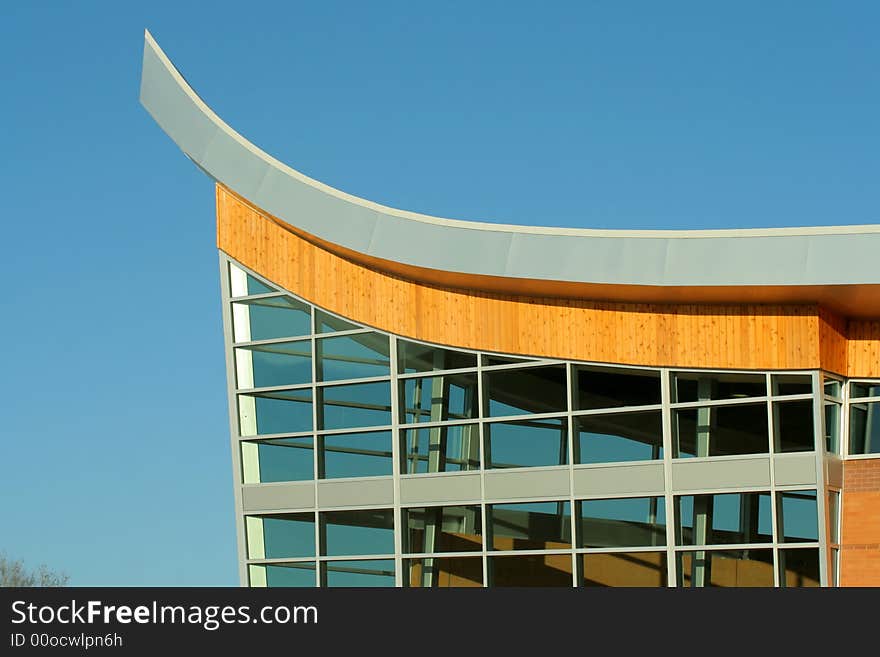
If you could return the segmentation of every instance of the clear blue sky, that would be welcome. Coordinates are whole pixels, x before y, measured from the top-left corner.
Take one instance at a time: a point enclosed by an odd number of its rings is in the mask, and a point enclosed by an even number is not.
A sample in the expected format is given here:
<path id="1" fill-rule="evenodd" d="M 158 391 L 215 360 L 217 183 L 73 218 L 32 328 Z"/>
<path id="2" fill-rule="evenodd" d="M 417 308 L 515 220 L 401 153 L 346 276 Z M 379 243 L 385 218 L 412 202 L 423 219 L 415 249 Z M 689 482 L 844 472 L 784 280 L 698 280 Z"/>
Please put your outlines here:
<path id="1" fill-rule="evenodd" d="M 148 28 L 198 92 L 233 127 L 278 158 L 330 185 L 386 204 L 448 217 L 565 226 L 640 228 L 732 227 L 880 223 L 880 2 L 825 2 L 329 2 L 177 2 L 3 2 L 0 8 L 2 242 L 0 315 L 2 446 L 0 551 L 68 572 L 76 585 L 233 585 L 237 580 L 227 409 L 211 182 L 180 153 L 137 103 L 143 29 Z"/>

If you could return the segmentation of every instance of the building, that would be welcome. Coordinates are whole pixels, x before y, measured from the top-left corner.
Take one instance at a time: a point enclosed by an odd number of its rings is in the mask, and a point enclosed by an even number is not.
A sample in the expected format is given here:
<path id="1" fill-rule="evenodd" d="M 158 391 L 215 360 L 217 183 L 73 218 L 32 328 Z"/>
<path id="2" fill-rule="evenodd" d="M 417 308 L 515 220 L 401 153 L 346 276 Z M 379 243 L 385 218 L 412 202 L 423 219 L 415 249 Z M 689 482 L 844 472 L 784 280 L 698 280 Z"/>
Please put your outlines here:
<path id="1" fill-rule="evenodd" d="M 220 254 L 241 582 L 254 586 L 592 586 L 748 586 L 880 585 L 880 226 L 704 231 L 605 231 L 515 227 L 446 220 L 382 207 L 315 182 L 262 152 L 222 122 L 196 95 L 150 36 L 146 35 L 140 100 L 164 131 L 216 184 L 217 237 Z"/>

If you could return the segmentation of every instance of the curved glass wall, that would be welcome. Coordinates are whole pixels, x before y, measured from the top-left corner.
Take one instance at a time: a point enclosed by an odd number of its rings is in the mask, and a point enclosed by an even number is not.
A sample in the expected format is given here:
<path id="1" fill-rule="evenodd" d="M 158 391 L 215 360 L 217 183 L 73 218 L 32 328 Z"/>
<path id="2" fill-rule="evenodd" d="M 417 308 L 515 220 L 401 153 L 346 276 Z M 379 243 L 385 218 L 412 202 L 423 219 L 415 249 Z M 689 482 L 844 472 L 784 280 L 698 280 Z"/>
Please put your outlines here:
<path id="1" fill-rule="evenodd" d="M 774 473 L 794 466 L 815 472 L 815 459 L 843 449 L 844 419 L 849 420 L 849 453 L 879 452 L 880 382 L 852 383 L 847 397 L 844 383 L 809 372 L 726 372 L 616 366 L 478 352 L 420 343 L 361 326 L 300 300 L 230 262 L 228 280 L 230 376 L 242 486 L 287 484 L 316 486 L 310 515 L 245 513 L 248 577 L 251 585 L 396 586 L 614 586 L 815 585 L 828 579 L 819 566 L 825 548 L 818 530 L 825 516 L 821 481 L 795 490 L 784 479 L 755 482 L 750 464 L 764 458 Z M 383 508 L 351 502 L 351 509 L 324 509 L 319 497 L 324 483 L 354 478 L 397 491 Z M 743 475 L 741 491 L 735 479 L 687 493 L 692 469 L 704 465 Z M 434 499 L 408 504 L 399 491 L 421 481 L 439 491 Z M 520 477 L 544 477 L 549 492 L 533 495 L 516 487 Z M 557 494 L 550 483 L 562 482 Z"/>

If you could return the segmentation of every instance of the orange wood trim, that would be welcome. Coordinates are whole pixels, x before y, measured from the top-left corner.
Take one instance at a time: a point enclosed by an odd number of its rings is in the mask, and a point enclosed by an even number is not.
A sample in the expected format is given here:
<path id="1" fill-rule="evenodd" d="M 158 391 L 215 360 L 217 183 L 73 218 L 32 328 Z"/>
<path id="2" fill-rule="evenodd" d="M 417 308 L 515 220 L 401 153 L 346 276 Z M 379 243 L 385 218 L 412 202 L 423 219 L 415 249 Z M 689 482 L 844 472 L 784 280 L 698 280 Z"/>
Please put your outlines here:
<path id="1" fill-rule="evenodd" d="M 858 377 L 880 377 L 880 321 L 873 321 L 851 320 L 847 328 L 847 369 L 849 376 Z"/>
<path id="2" fill-rule="evenodd" d="M 795 305 L 819 304 L 842 316 L 873 318 L 880 316 L 880 285 L 866 284 L 812 286 L 658 286 L 586 283 L 491 276 L 436 270 L 374 257 L 325 241 L 267 213 L 230 189 L 217 184 L 229 195 L 284 229 L 325 250 L 368 268 L 437 287 L 455 288 L 471 292 L 477 290 L 517 296 L 585 299 L 626 303 L 697 304 L 733 305 L 752 304 Z"/>
<path id="3" fill-rule="evenodd" d="M 846 374 L 848 370 L 847 364 L 848 346 L 846 334 L 847 330 L 847 320 L 823 308 L 819 309 L 819 342 L 820 362 L 822 369 L 841 374 Z"/>
<path id="4" fill-rule="evenodd" d="M 357 322 L 406 337 L 453 346 L 517 354 L 636 365 L 746 369 L 809 369 L 819 367 L 819 308 L 815 305 L 758 305 L 642 304 L 603 302 L 481 292 L 430 285 L 369 268 L 331 252 L 299 236 L 218 185 L 217 192 L 218 247 L 238 261 L 286 289 L 322 307 Z"/>

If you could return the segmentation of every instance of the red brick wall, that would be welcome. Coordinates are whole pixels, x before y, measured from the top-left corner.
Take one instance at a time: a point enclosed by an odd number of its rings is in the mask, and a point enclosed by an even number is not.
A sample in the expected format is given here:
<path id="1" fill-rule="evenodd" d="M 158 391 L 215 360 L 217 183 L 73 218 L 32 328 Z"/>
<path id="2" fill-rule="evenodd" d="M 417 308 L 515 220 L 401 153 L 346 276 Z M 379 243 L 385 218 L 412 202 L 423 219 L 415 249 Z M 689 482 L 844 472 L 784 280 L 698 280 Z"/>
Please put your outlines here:
<path id="1" fill-rule="evenodd" d="M 844 483 L 842 499 L 841 554 L 840 555 L 840 582 L 842 586 L 880 586 L 880 458 L 875 459 L 847 460 L 844 464 Z"/>

